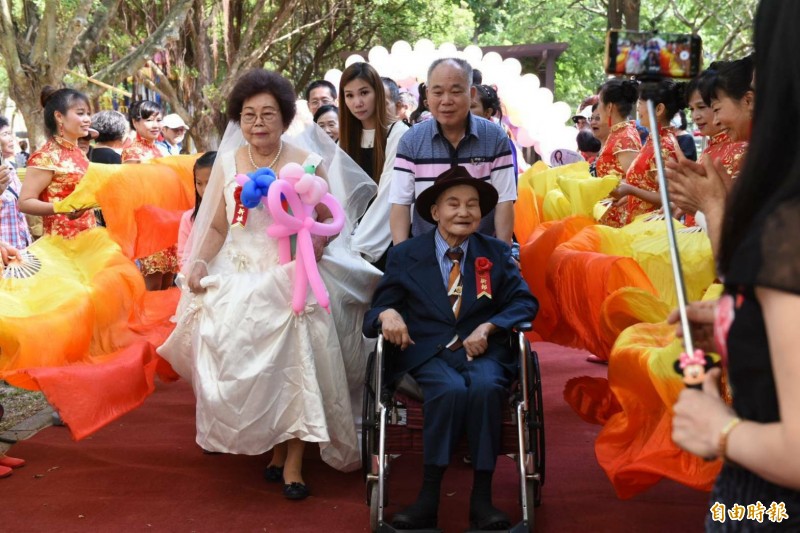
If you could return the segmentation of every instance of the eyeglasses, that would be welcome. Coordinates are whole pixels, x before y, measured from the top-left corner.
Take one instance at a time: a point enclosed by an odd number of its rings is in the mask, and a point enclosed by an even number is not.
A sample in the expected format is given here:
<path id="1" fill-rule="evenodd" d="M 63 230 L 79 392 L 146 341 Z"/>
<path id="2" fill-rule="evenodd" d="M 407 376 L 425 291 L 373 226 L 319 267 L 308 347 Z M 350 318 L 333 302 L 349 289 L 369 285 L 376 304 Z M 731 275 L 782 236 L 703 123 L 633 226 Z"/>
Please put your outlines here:
<path id="1" fill-rule="evenodd" d="M 248 112 L 241 114 L 241 122 L 245 124 L 251 125 L 256 123 L 257 119 L 264 123 L 272 123 L 278 119 L 278 113 L 273 112 L 269 112 L 258 114 Z"/>
<path id="2" fill-rule="evenodd" d="M 186 132 L 186 128 L 181 127 L 177 128 L 173 128 L 165 127 L 165 128 L 180 134 L 180 133 L 184 133 Z"/>
<path id="3" fill-rule="evenodd" d="M 598 115 L 592 115 L 590 119 L 590 122 L 599 122 L 600 120 L 600 116 Z"/>
<path id="4" fill-rule="evenodd" d="M 335 101 L 333 99 L 329 97 L 323 97 L 321 98 L 316 98 L 312 99 L 309 101 L 309 105 L 314 106 L 319 106 L 331 104 Z"/>

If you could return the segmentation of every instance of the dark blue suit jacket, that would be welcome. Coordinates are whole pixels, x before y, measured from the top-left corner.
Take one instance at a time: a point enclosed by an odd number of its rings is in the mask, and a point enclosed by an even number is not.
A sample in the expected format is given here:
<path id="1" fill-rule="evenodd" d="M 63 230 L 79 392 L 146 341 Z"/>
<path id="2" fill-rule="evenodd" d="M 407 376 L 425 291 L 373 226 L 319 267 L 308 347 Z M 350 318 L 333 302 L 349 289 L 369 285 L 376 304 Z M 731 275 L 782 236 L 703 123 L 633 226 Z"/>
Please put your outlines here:
<path id="1" fill-rule="evenodd" d="M 538 303 L 520 274 L 518 267 L 512 258 L 510 247 L 502 241 L 485 235 L 476 233 L 470 236 L 466 258 L 462 268 L 463 290 L 459 318 L 454 317 L 435 252 L 434 230 L 409 240 L 389 250 L 385 274 L 374 293 L 372 307 L 365 315 L 364 332 L 367 337 L 378 336 L 377 324 L 380 313 L 391 307 L 402 315 L 408 327 L 410 336 L 415 343 L 396 356 L 392 362 L 392 373 L 398 375 L 419 366 L 442 351 L 456 333 L 464 341 L 481 323 L 490 322 L 500 329 L 490 337 L 487 353 L 483 356 L 495 359 L 511 372 L 515 371 L 518 355 L 510 351 L 507 342 L 509 330 L 519 322 L 532 322 L 538 310 Z M 492 296 L 477 298 L 475 270 L 475 260 L 483 256 L 493 263 L 490 275 Z"/>

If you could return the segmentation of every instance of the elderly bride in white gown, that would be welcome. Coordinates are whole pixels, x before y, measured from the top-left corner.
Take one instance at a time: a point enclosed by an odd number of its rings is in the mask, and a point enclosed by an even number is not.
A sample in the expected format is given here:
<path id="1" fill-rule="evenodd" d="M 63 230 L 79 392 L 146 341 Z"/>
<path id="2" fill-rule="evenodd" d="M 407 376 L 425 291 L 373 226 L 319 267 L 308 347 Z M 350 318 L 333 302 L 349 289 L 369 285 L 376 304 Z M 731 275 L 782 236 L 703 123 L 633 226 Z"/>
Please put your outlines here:
<path id="1" fill-rule="evenodd" d="M 295 93 L 290 83 L 277 73 L 256 69 L 241 77 L 229 95 L 227 111 L 230 121 L 192 233 L 192 254 L 184 269 L 183 295 L 178 309 L 176 330 L 158 351 L 186 379 L 191 380 L 196 397 L 197 443 L 207 451 L 257 455 L 273 449 L 272 460 L 263 473 L 269 481 L 284 482 L 283 493 L 288 499 L 303 499 L 310 493 L 301 474 L 305 442 L 318 442 L 324 462 L 346 472 L 359 466 L 359 451 L 354 413 L 358 411 L 364 368 L 364 339 L 360 336 L 361 321 L 380 273 L 349 250 L 348 235 L 375 193 L 375 186 L 367 176 L 350 170 L 350 164 L 327 138 L 320 139 L 315 154 L 287 140 L 284 134 L 295 115 Z M 317 175 L 329 180 L 331 191 L 344 207 L 349 221 L 338 238 L 313 237 L 320 272 L 331 295 L 331 314 L 326 313 L 309 291 L 304 312 L 298 315 L 291 308 L 294 262 L 280 265 L 277 241 L 265 233 L 272 220 L 268 210 L 262 206 L 246 210 L 246 218 L 237 204 L 235 175 L 268 166 L 277 173 L 289 162 L 315 166 Z M 325 221 L 331 215 L 325 205 L 316 206 L 317 220 Z"/>

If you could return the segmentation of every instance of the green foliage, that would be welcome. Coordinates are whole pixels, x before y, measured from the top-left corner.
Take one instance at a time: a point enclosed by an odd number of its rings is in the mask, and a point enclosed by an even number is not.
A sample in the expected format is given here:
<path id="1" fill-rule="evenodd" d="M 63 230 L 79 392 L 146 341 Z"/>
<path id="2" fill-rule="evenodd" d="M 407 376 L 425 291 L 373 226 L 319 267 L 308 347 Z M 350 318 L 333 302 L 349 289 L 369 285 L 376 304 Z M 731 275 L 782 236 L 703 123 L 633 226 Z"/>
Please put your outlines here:
<path id="1" fill-rule="evenodd" d="M 436 43 L 451 42 L 461 47 L 470 44 L 475 26 L 475 13 L 464 5 L 446 0 L 419 1 L 421 0 L 399 1 L 388 0 L 386 5 L 374 11 L 371 6 L 367 7 L 368 13 L 373 13 L 376 18 L 385 20 L 387 24 L 380 24 L 374 44 L 382 44 L 388 47 L 394 42 L 402 39 L 412 43 L 422 38 L 428 38 Z M 399 9 L 395 10 L 390 4 L 396 4 Z"/>
<path id="2" fill-rule="evenodd" d="M 566 42 L 570 46 L 559 58 L 556 65 L 556 76 L 555 99 L 566 101 L 574 107 L 587 96 L 593 93 L 605 78 L 603 71 L 603 60 L 606 22 L 605 18 L 581 9 L 567 7 L 574 2 L 563 0 L 520 0 L 506 4 L 508 8 L 495 31 L 481 34 L 478 40 L 478 45 L 496 45 L 529 44 L 552 42 Z"/>
<path id="3" fill-rule="evenodd" d="M 752 23 L 758 0 L 673 0 L 669 9 L 655 9 L 651 2 L 642 5 L 642 29 L 658 29 L 663 32 L 698 33 L 703 39 L 704 55 L 706 64 L 718 59 L 727 59 L 743 56 L 752 51 Z"/>
<path id="4" fill-rule="evenodd" d="M 473 43 L 484 46 L 560 42 L 570 45 L 557 61 L 555 98 L 575 106 L 606 79 L 603 69 L 607 0 L 300 0 L 285 25 L 275 25 L 283 1 L 266 1 L 257 13 L 258 0 L 227 0 L 231 19 L 225 22 L 221 0 L 200 0 L 202 13 L 185 23 L 177 40 L 165 46 L 170 59 L 168 75 L 177 100 L 198 112 L 218 112 L 226 80 L 236 74 L 235 58 L 247 57 L 257 48 L 264 48 L 257 62 L 280 71 L 300 87 L 315 77 L 321 77 L 330 68 L 342 68 L 347 53 L 364 52 L 379 44 L 389 48 L 397 39 L 413 43 L 423 37 L 438 43 L 451 42 L 461 47 Z M 752 17 L 758 0 L 661 0 L 641 2 L 640 25 L 644 30 L 655 26 L 664 32 L 697 32 L 703 37 L 706 63 L 719 58 L 740 57 L 750 51 Z M 135 49 L 168 15 L 176 0 L 123 0 L 119 10 L 94 46 L 70 64 L 69 68 L 95 74 Z M 43 18 L 46 0 L 10 1 L 19 39 L 32 43 L 36 33 L 27 31 L 32 19 Z M 90 13 L 76 13 L 81 0 L 62 0 L 57 6 L 59 27 L 78 16 L 87 16 L 89 24 L 101 18 L 104 1 L 94 0 Z M 256 37 L 253 49 L 243 50 L 243 33 L 252 26 Z M 197 48 L 198 32 L 204 32 L 210 50 Z M 523 60 L 525 72 L 537 71 L 544 66 Z M 203 54 L 214 57 L 210 75 L 208 63 L 201 60 Z M 277 41 L 271 45 L 263 40 L 275 30 Z M 9 84 L 0 72 L 0 93 Z"/>
<path id="5" fill-rule="evenodd" d="M 477 40 L 479 45 L 502 45 L 550 42 L 567 42 L 570 48 L 558 58 L 555 94 L 556 100 L 564 100 L 574 107 L 585 97 L 593 93 L 606 78 L 603 65 L 607 22 L 605 0 L 519 0 L 504 2 L 481 2 L 474 0 L 469 4 L 495 4 L 499 6 L 491 19 L 491 31 L 480 33 Z M 757 0 L 664 0 L 657 2 L 641 2 L 640 27 L 644 29 L 658 28 L 661 32 L 699 33 L 704 41 L 705 63 L 718 59 L 743 56 L 751 51 L 752 20 Z M 482 8 L 477 8 L 476 19 L 481 20 Z"/>

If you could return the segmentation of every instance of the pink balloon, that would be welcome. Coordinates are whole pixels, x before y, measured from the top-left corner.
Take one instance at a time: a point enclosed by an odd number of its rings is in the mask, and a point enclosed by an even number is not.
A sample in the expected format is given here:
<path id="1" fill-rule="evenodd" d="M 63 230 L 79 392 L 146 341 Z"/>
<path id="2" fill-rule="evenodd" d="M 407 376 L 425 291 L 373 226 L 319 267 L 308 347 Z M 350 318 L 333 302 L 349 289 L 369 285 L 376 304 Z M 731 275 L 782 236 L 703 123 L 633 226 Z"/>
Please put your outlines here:
<path id="1" fill-rule="evenodd" d="M 305 174 L 305 169 L 300 165 L 296 163 L 292 162 L 285 165 L 281 169 L 279 175 L 280 178 L 288 181 L 293 184 L 300 180 Z"/>
<path id="2" fill-rule="evenodd" d="M 284 174 L 285 166 L 280 173 L 280 177 L 270 187 L 267 197 L 267 204 L 274 221 L 267 231 L 269 235 L 279 240 L 279 260 L 283 264 L 291 262 L 290 235 L 297 235 L 297 243 L 292 308 L 297 315 L 304 310 L 308 288 L 310 287 L 319 304 L 330 313 L 330 299 L 318 269 L 313 247 L 312 235 L 332 236 L 338 234 L 344 225 L 345 215 L 341 205 L 327 190 L 327 183 L 317 176 L 303 173 L 298 177 L 296 168 L 290 168 Z M 323 204 L 331 211 L 333 220 L 329 223 L 317 222 L 313 217 L 314 209 L 317 204 Z M 291 208 L 291 213 L 287 212 L 281 204 L 284 197 Z"/>
<path id="3" fill-rule="evenodd" d="M 516 139 L 519 144 L 524 147 L 530 147 L 534 145 L 534 139 L 530 135 L 526 129 L 520 128 L 517 135 Z"/>
<path id="4" fill-rule="evenodd" d="M 411 89 L 417 85 L 417 79 L 413 76 L 409 76 L 398 81 L 398 85 L 402 88 L 407 89 Z"/>
<path id="5" fill-rule="evenodd" d="M 295 185 L 295 189 L 299 194 L 301 199 L 305 204 L 316 205 L 328 191 L 327 181 L 318 176 L 310 174 L 305 174 Z"/>

